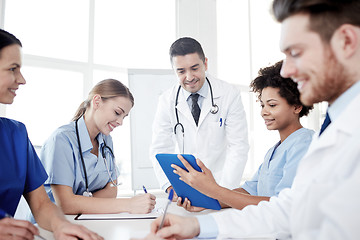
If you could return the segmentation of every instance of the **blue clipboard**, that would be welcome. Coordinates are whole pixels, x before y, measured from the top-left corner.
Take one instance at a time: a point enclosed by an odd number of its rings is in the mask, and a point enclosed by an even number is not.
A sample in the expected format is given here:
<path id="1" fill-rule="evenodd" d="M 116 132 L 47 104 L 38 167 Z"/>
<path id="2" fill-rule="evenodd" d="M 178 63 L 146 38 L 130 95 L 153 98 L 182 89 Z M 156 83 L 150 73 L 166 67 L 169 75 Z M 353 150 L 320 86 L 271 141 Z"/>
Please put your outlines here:
<path id="1" fill-rule="evenodd" d="M 175 164 L 184 169 L 186 168 L 184 166 L 178 158 L 176 154 L 157 154 L 156 158 L 173 187 L 177 195 L 183 199 L 188 198 L 193 206 L 201 207 L 209 209 L 220 210 L 221 206 L 217 200 L 207 196 L 198 191 L 179 179 L 179 176 L 172 171 L 174 170 L 171 166 L 171 164 Z M 201 171 L 200 167 L 197 165 L 195 157 L 192 155 L 186 154 L 182 154 L 182 155 L 196 171 Z"/>

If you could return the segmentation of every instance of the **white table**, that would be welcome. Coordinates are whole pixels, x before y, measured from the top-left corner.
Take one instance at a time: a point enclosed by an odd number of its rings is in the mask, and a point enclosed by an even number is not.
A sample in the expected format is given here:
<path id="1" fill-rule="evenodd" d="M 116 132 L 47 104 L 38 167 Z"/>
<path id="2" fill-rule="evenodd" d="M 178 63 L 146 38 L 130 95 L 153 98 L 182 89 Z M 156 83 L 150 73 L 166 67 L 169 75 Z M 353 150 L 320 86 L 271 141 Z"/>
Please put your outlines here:
<path id="1" fill-rule="evenodd" d="M 83 225 L 89 229 L 97 233 L 103 237 L 107 240 L 115 240 L 123 239 L 125 240 L 133 238 L 143 238 L 149 233 L 150 229 L 150 225 L 154 219 L 143 219 L 121 220 L 73 220 L 77 215 L 66 215 L 66 217 L 70 222 Z M 190 213 L 182 208 L 177 206 L 176 203 L 172 202 L 168 209 L 168 212 L 180 215 L 187 216 L 195 215 L 197 213 Z M 49 240 L 54 239 L 52 233 L 40 228 L 40 235 Z M 160 203 L 164 209 L 166 202 L 166 198 L 157 198 L 157 208 Z M 198 214 L 206 214 L 206 212 L 211 212 L 211 210 L 207 210 Z"/>
<path id="2" fill-rule="evenodd" d="M 66 215 L 67 219 L 74 223 L 83 225 L 89 229 L 97 233 L 103 237 L 107 240 L 123 239 L 125 240 L 133 238 L 142 238 L 148 234 L 150 229 L 150 225 L 153 220 L 149 219 L 133 220 L 74 220 L 75 216 L 71 215 Z M 40 229 L 40 235 L 49 240 L 54 239 L 52 233 L 42 229 Z"/>
<path id="3" fill-rule="evenodd" d="M 103 237 L 107 240 L 126 240 L 134 238 L 142 238 L 146 236 L 150 231 L 150 226 L 153 220 L 154 219 L 144 219 L 122 220 L 74 220 L 75 215 L 66 215 L 66 217 L 70 222 L 83 225 L 89 229 L 97 233 Z M 191 213 L 180 207 L 178 207 L 174 202 L 168 207 L 168 212 L 184 216 L 190 216 L 202 214 L 206 214 L 214 211 L 212 210 L 206 210 L 199 213 Z M 49 240 L 53 240 L 54 238 L 52 233 L 40 228 L 40 235 Z M 157 198 L 157 204 L 164 205 L 166 199 Z M 256 239 L 260 240 L 260 238 L 252 238 L 253 240 Z"/>

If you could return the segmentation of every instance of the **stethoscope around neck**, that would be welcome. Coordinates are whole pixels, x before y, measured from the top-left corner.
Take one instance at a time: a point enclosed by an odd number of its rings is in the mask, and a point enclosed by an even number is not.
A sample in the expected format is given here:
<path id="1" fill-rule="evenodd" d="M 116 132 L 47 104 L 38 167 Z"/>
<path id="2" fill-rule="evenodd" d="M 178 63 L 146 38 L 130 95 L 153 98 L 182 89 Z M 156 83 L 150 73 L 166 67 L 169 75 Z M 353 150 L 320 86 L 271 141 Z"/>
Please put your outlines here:
<path id="1" fill-rule="evenodd" d="M 177 108 L 179 93 L 181 89 L 181 87 L 180 85 L 177 91 L 175 102 L 175 113 L 177 122 L 174 127 L 174 134 L 176 135 L 177 128 L 180 126 L 183 137 L 183 149 L 182 153 L 184 153 L 184 128 L 183 124 L 179 121 L 178 111 Z M 210 110 L 210 113 L 214 114 L 218 113 L 219 109 L 218 105 L 217 105 L 214 103 L 212 87 L 210 83 L 210 82 L 206 76 L 206 79 L 209 85 L 211 97 L 212 106 Z"/>
<path id="2" fill-rule="evenodd" d="M 92 197 L 92 193 L 89 191 L 89 187 L 87 173 L 85 163 L 82 152 L 81 144 L 79 134 L 78 125 L 78 121 L 79 119 L 78 118 L 75 122 L 76 134 L 79 147 L 79 151 L 83 169 L 84 173 L 85 181 L 85 185 L 86 189 L 83 193 L 83 196 L 90 197 Z M 116 180 L 118 176 L 116 168 L 115 158 L 113 152 L 111 148 L 107 146 L 105 140 L 104 141 L 103 145 L 101 148 L 101 152 L 108 174 L 113 185 L 114 186 L 118 186 L 121 184 L 117 184 L 113 179 L 110 172 L 108 164 L 106 158 L 105 149 L 106 149 L 110 152 L 111 158 L 112 158 L 116 176 Z"/>

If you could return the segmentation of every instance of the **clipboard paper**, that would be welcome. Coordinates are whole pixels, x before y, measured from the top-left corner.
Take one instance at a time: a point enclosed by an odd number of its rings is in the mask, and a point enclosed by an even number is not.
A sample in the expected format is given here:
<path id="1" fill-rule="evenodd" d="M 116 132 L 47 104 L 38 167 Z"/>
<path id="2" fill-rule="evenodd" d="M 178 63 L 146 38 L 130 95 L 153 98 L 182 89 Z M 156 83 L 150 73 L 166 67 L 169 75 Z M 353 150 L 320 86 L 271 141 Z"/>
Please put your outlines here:
<path id="1" fill-rule="evenodd" d="M 121 220 L 140 219 L 154 219 L 160 216 L 161 215 L 160 213 L 152 212 L 151 213 L 145 214 L 134 214 L 128 213 L 108 214 L 79 214 L 73 219 L 76 220 Z"/>

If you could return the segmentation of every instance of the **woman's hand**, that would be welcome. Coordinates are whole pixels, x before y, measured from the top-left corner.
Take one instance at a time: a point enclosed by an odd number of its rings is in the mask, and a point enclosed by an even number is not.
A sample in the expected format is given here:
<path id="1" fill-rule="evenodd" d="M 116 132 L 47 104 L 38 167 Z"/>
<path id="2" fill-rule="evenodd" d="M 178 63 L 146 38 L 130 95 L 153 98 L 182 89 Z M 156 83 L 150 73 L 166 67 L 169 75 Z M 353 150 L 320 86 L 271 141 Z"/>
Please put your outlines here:
<path id="1" fill-rule="evenodd" d="M 169 186 L 166 190 L 166 192 L 168 195 L 171 190 L 172 188 L 173 190 L 173 195 L 172 202 L 177 202 L 178 197 L 175 191 L 172 186 Z"/>
<path id="2" fill-rule="evenodd" d="M 196 170 L 184 159 L 182 155 L 178 155 L 178 157 L 185 167 L 187 169 L 185 170 L 178 166 L 173 164 L 170 166 L 174 168 L 174 173 L 180 176 L 179 179 L 206 195 L 216 198 L 216 190 L 219 186 L 216 182 L 210 170 L 204 165 L 200 159 L 195 159 L 198 165 L 202 171 L 200 172 Z"/>
<path id="3" fill-rule="evenodd" d="M 178 197 L 177 204 L 178 206 L 182 207 L 188 211 L 191 212 L 199 212 L 205 210 L 205 208 L 192 206 L 190 200 L 189 201 L 186 197 L 183 202 L 182 204 L 182 201 L 181 197 Z"/>
<path id="4" fill-rule="evenodd" d="M 152 211 L 155 207 L 156 202 L 156 198 L 154 195 L 147 193 L 145 194 L 135 196 L 130 199 L 130 207 L 129 212 L 132 213 L 138 213 L 140 214 L 144 213 L 148 213 Z"/>
<path id="5" fill-rule="evenodd" d="M 38 235 L 39 231 L 34 225 L 27 221 L 22 220 L 18 220 L 11 218 L 7 218 L 7 217 L 0 220 L 0 239 L 27 239 L 31 240 L 34 239 L 34 235 Z"/>

